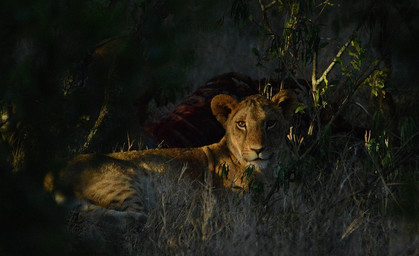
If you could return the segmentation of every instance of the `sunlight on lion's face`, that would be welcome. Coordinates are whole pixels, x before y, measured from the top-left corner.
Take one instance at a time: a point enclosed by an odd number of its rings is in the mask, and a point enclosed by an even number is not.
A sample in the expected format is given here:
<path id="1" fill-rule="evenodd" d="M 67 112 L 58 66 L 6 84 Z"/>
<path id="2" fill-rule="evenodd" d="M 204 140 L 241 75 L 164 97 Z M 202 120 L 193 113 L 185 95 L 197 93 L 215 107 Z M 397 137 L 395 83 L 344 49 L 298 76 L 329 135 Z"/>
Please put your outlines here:
<path id="1" fill-rule="evenodd" d="M 278 155 L 280 148 L 279 146 L 283 141 L 285 133 L 285 126 L 288 122 L 283 116 L 280 107 L 273 102 L 260 95 L 254 95 L 239 103 L 236 111 L 232 111 L 227 121 L 226 137 L 229 149 L 238 161 L 254 167 L 256 176 L 263 180 L 272 178 L 273 174 L 271 170 L 274 166 L 278 164 Z"/>
<path id="2" fill-rule="evenodd" d="M 224 127 L 226 131 L 224 138 L 228 149 L 229 159 L 230 164 L 234 165 L 236 169 L 236 176 L 241 176 L 241 172 L 250 178 L 265 184 L 271 184 L 275 182 L 279 166 L 279 154 L 282 149 L 283 140 L 285 140 L 285 134 L 288 129 L 288 121 L 293 114 L 297 103 L 296 95 L 291 90 L 282 90 L 274 95 L 271 100 L 261 95 L 252 95 L 239 102 L 234 98 L 228 95 L 221 94 L 214 97 L 211 103 L 211 108 L 215 117 Z M 249 177 L 249 170 L 251 170 L 251 177 Z"/>

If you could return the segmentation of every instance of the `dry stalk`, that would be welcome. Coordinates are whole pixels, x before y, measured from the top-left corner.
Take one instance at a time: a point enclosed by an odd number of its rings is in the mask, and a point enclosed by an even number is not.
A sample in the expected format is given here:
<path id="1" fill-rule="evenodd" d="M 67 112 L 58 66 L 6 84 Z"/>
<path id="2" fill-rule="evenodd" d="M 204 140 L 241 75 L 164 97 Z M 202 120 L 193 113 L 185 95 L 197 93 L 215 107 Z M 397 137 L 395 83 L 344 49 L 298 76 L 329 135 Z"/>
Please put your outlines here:
<path id="1" fill-rule="evenodd" d="M 211 232 L 210 228 L 209 228 L 211 224 L 210 221 L 213 215 L 213 211 L 215 203 L 215 199 L 213 194 L 212 191 L 212 186 L 208 184 L 207 184 L 202 195 L 202 205 L 203 217 L 203 221 L 201 229 L 202 236 L 202 240 L 205 241 L 209 240 L 211 236 Z"/>

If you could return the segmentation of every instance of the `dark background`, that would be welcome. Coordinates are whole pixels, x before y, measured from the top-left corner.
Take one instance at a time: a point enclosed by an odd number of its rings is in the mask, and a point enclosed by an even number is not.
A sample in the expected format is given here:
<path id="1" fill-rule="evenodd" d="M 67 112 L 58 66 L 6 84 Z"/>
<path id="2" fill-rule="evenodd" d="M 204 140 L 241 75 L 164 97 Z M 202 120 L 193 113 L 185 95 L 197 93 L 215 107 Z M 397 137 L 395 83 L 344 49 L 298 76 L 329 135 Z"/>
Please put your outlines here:
<path id="1" fill-rule="evenodd" d="M 127 143 L 134 141 L 133 148 L 138 149 L 155 142 L 144 133 L 143 124 L 161 107 L 171 103 L 175 104 L 216 75 L 234 71 L 256 79 L 267 78 L 283 79 L 287 73 L 282 72 L 276 58 L 272 54 L 263 59 L 259 56 L 271 46 L 270 38 L 264 29 L 261 12 L 257 2 L 237 1 L 200 1 L 128 0 L 110 1 L 90 0 L 22 1 L 1 1 L 0 6 L 0 92 L 1 128 L 0 155 L 1 231 L 0 254 L 21 254 L 27 252 L 55 255 L 67 247 L 65 228 L 62 211 L 42 188 L 44 174 L 51 171 L 56 173 L 62 165 L 62 160 L 81 152 L 109 152 L 128 148 Z M 419 49 L 419 7 L 417 1 L 333 1 L 334 6 L 326 6 L 320 18 L 311 20 L 320 27 L 320 40 L 329 44 L 319 50 L 318 72 L 325 69 L 356 27 L 360 26 L 358 36 L 371 58 L 381 60 L 381 67 L 390 70 L 386 86 L 387 92 L 393 96 L 396 128 L 404 117 L 410 117 L 417 121 Z M 284 19 L 273 12 L 268 13 L 272 28 L 279 33 Z M 311 68 L 308 64 L 294 74 L 297 78 L 311 79 Z M 339 70 L 330 75 L 339 78 Z"/>

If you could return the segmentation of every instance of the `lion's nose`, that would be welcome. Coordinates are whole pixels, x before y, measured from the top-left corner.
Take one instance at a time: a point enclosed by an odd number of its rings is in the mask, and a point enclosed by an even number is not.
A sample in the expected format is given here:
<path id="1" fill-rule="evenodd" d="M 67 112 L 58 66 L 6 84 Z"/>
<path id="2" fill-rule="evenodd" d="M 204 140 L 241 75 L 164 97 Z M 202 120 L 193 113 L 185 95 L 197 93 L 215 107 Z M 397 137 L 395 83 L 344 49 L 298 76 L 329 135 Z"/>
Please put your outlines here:
<path id="1" fill-rule="evenodd" d="M 258 154 L 260 153 L 265 149 L 261 146 L 255 146 L 250 148 Z"/>

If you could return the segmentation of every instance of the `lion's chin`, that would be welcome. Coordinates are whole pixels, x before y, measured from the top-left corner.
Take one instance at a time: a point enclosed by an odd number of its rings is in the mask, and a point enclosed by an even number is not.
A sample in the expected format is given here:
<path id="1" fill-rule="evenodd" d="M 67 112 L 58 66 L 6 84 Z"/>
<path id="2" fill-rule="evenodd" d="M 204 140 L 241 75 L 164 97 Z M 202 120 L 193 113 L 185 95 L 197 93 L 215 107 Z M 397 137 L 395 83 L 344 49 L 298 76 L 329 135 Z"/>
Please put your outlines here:
<path id="1" fill-rule="evenodd" d="M 254 166 L 256 170 L 262 170 L 266 169 L 269 165 L 272 159 L 273 154 L 269 154 L 271 155 L 264 155 L 266 156 L 262 158 L 256 156 L 255 158 L 251 159 L 246 159 L 246 162 L 247 160 L 249 166 Z"/>
<path id="2" fill-rule="evenodd" d="M 255 166 L 253 167 L 257 170 L 262 170 L 267 168 L 270 162 L 270 159 L 261 159 L 259 158 L 248 162 L 249 164 L 249 166 Z"/>

